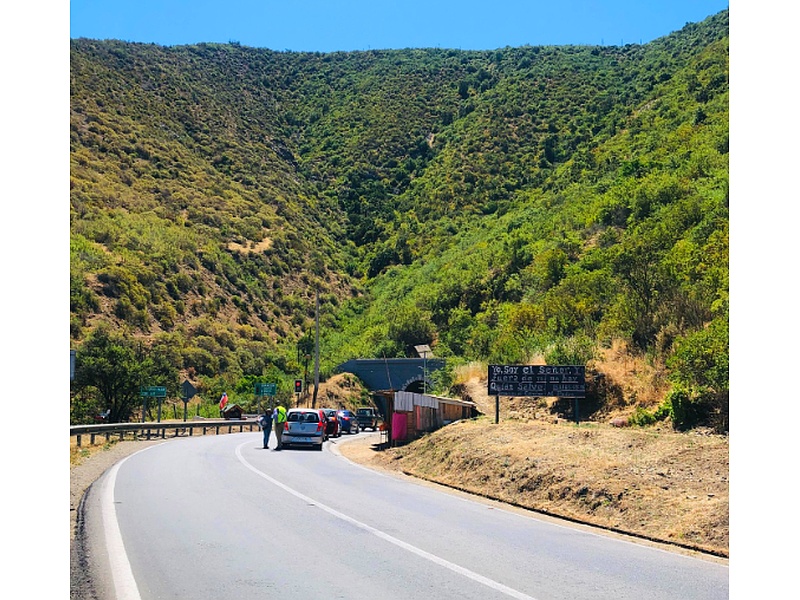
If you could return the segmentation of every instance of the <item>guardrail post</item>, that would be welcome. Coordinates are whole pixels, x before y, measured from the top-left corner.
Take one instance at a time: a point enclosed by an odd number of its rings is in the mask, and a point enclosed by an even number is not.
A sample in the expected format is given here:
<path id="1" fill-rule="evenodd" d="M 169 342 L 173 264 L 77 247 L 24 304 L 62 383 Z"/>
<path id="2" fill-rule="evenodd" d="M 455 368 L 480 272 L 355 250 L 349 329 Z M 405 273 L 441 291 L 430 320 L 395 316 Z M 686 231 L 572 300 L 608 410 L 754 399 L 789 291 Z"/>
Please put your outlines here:
<path id="1" fill-rule="evenodd" d="M 81 435 L 79 434 L 77 435 L 76 436 L 76 441 L 77 447 L 80 447 L 81 445 Z"/>

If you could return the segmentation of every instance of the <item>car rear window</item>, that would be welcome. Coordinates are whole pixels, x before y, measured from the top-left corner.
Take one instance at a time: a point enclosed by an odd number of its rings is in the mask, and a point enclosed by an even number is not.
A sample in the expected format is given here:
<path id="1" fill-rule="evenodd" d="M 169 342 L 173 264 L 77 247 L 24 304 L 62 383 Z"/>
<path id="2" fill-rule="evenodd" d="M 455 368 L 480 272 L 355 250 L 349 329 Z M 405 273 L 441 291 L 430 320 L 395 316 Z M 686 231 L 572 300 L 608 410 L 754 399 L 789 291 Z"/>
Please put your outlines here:
<path id="1" fill-rule="evenodd" d="M 308 411 L 310 412 L 293 412 L 288 414 L 287 420 L 290 422 L 313 422 L 311 423 L 319 422 L 319 418 L 316 412 Z"/>

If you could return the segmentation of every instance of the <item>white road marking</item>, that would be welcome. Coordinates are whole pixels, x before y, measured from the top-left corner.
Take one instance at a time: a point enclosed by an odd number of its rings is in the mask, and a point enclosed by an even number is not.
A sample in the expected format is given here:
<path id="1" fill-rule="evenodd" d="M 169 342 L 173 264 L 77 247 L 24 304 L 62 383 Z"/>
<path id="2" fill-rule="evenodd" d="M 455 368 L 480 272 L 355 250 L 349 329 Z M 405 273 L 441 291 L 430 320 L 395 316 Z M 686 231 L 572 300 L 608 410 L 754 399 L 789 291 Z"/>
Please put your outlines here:
<path id="1" fill-rule="evenodd" d="M 117 474 L 122 464 L 132 457 L 155 446 L 149 446 L 123 459 L 114 465 L 110 470 L 104 484 L 101 495 L 101 510 L 105 540 L 115 592 L 116 600 L 142 600 L 123 543 L 116 512 L 114 493 Z"/>
<path id="2" fill-rule="evenodd" d="M 312 504 L 330 514 L 376 536 L 381 539 L 406 550 L 418 556 L 450 570 L 518 600 L 537 600 L 519 591 L 446 560 L 392 536 L 380 530 L 361 522 L 299 492 L 264 473 L 247 461 L 241 453 L 241 448 L 252 442 L 245 442 L 236 448 L 236 456 L 243 465 L 256 474 L 306 503 Z"/>

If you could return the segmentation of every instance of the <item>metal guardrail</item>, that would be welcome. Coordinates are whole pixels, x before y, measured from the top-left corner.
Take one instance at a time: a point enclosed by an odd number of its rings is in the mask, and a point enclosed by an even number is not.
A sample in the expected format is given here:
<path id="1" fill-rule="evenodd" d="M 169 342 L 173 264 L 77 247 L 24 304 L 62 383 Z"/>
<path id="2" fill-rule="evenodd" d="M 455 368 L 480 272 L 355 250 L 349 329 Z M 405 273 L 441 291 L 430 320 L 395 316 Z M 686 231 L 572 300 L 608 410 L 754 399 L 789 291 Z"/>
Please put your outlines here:
<path id="1" fill-rule="evenodd" d="M 240 433 L 246 429 L 251 431 L 260 429 L 255 419 L 230 420 L 220 419 L 218 420 L 197 420 L 181 422 L 112 423 L 70 426 L 70 437 L 76 437 L 76 445 L 80 448 L 83 436 L 90 436 L 90 444 L 94 444 L 97 436 L 104 436 L 108 442 L 114 436 L 119 436 L 120 441 L 124 440 L 127 433 L 132 434 L 134 440 L 143 439 L 149 440 L 155 437 L 166 438 L 168 432 L 173 432 L 173 438 L 184 434 L 193 435 L 195 431 L 202 431 L 202 435 L 206 435 L 209 430 L 214 430 L 215 434 L 219 436 L 221 430 L 227 429 L 227 433 L 233 433 L 236 428 Z"/>

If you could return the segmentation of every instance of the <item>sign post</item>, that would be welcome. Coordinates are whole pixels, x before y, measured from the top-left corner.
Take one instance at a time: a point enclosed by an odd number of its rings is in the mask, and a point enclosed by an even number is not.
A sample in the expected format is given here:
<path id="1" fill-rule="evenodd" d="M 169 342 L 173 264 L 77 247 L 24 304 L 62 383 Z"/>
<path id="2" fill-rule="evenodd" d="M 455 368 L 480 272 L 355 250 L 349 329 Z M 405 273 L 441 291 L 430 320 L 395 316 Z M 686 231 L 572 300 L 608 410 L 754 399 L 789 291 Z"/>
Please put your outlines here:
<path id="1" fill-rule="evenodd" d="M 182 400 L 184 403 L 184 417 L 183 419 L 185 423 L 187 420 L 188 403 L 189 399 L 195 396 L 197 392 L 195 387 L 187 380 L 184 380 L 181 386 Z"/>
<path id="2" fill-rule="evenodd" d="M 140 389 L 140 395 L 143 399 L 143 404 L 141 422 L 144 423 L 145 419 L 147 402 L 147 398 L 150 397 L 162 399 L 166 397 L 166 387 L 162 386 L 142 386 Z M 159 402 L 159 409 L 158 418 L 160 422 L 160 399 Z"/>
<path id="3" fill-rule="evenodd" d="M 499 422 L 499 396 L 528 397 L 544 397 L 575 398 L 575 420 L 579 422 L 578 407 L 578 398 L 585 398 L 585 365 L 490 365 L 488 376 L 488 394 L 496 396 L 496 413 L 495 422 Z"/>

